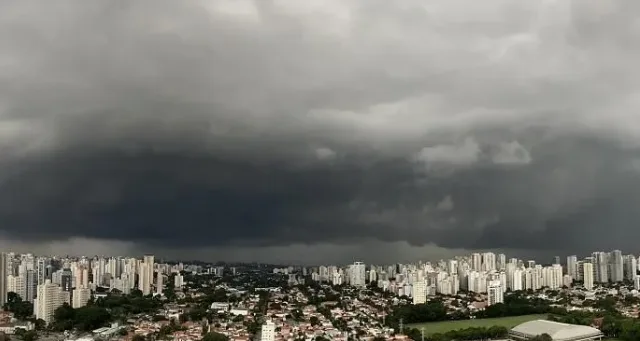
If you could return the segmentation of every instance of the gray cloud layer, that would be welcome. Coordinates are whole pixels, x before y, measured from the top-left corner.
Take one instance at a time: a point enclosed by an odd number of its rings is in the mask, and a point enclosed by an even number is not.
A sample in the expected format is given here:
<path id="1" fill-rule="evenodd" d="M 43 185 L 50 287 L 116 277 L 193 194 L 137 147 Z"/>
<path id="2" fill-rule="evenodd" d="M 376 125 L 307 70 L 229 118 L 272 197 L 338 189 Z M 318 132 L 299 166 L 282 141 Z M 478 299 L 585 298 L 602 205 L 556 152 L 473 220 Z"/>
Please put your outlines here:
<path id="1" fill-rule="evenodd" d="M 640 55 L 640 27 L 634 15 L 640 8 L 639 2 L 563 1 L 521 2 L 493 0 L 477 4 L 416 0 L 393 2 L 376 0 L 304 2 L 293 0 L 138 1 L 134 3 L 99 1 L 18 2 L 0 0 L 0 230 L 10 239 L 30 243 L 73 238 L 124 241 L 159 250 L 205 248 L 286 248 L 291 245 L 356 245 L 361 242 L 406 243 L 419 247 L 432 244 L 445 249 L 508 249 L 579 252 L 603 248 L 633 248 L 640 221 L 640 164 L 639 71 L 634 66 Z"/>

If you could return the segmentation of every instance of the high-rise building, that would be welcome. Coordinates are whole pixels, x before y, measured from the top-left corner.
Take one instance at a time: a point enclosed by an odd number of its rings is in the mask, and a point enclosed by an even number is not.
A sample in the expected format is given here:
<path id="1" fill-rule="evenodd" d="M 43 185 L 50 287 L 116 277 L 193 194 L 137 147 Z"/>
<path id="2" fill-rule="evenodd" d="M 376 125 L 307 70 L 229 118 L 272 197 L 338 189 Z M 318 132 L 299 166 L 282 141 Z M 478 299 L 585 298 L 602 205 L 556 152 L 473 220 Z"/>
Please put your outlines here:
<path id="1" fill-rule="evenodd" d="M 447 269 L 449 274 L 457 274 L 458 268 L 458 262 L 455 260 L 449 260 L 447 263 Z"/>
<path id="2" fill-rule="evenodd" d="M 498 254 L 497 259 L 497 265 L 496 263 L 497 270 L 502 271 L 504 271 L 506 268 L 506 255 L 504 254 Z"/>
<path id="3" fill-rule="evenodd" d="M 49 264 L 48 259 L 42 257 L 38 257 L 36 261 L 37 281 L 37 285 L 44 284 L 44 283 L 47 278 L 46 268 Z"/>
<path id="4" fill-rule="evenodd" d="M 163 279 L 163 275 L 161 271 L 158 271 L 157 273 L 156 292 L 157 295 L 162 295 L 163 293 L 164 288 Z"/>
<path id="5" fill-rule="evenodd" d="M 138 287 L 140 291 L 142 291 L 143 295 L 149 295 L 151 291 L 149 271 L 147 270 L 148 266 L 147 264 L 143 262 L 144 263 L 140 263 L 140 269 L 138 279 Z"/>
<path id="6" fill-rule="evenodd" d="M 482 269 L 482 258 L 481 254 L 477 253 L 473 253 L 472 256 L 472 270 L 477 271 L 481 271 Z"/>
<path id="7" fill-rule="evenodd" d="M 608 258 L 608 254 L 604 252 L 596 252 L 592 253 L 594 272 L 594 282 L 605 283 L 609 282 L 609 270 L 610 270 Z"/>
<path id="8" fill-rule="evenodd" d="M 496 270 L 496 257 L 494 253 L 489 252 L 482 254 L 482 261 L 483 261 L 482 265 L 482 269 L 485 271 L 491 271 Z"/>
<path id="9" fill-rule="evenodd" d="M 572 255 L 567 257 L 567 262 L 566 273 L 570 276 L 571 276 L 573 280 L 577 280 L 578 278 L 578 260 L 576 255 Z"/>
<path id="10" fill-rule="evenodd" d="M 350 285 L 358 287 L 364 287 L 366 284 L 366 268 L 364 263 L 360 262 L 354 262 L 350 268 Z"/>
<path id="11" fill-rule="evenodd" d="M 629 280 L 633 282 L 638 275 L 637 274 L 637 259 L 632 255 L 628 255 L 623 258 L 624 267 L 624 279 Z"/>
<path id="12" fill-rule="evenodd" d="M 69 292 L 63 291 L 61 287 L 50 282 L 52 281 L 47 279 L 44 284 L 38 286 L 38 292 L 35 307 L 36 318 L 44 320 L 48 324 L 52 322 L 55 310 L 65 303 L 69 303 L 70 299 Z"/>
<path id="13" fill-rule="evenodd" d="M 85 268 L 82 269 L 82 287 L 85 288 L 89 288 L 90 283 L 89 280 L 89 269 L 85 267 Z"/>
<path id="14" fill-rule="evenodd" d="M 69 292 L 71 292 L 72 288 L 72 274 L 71 270 L 67 268 L 62 270 L 61 279 L 61 284 L 62 290 Z"/>
<path id="15" fill-rule="evenodd" d="M 7 268 L 8 259 L 6 253 L 2 252 L 0 255 L 0 307 L 5 306 L 7 299 L 7 275 L 8 277 Z"/>
<path id="16" fill-rule="evenodd" d="M 513 271 L 512 279 L 511 281 L 512 285 L 510 289 L 513 291 L 523 290 L 524 289 L 523 284 L 523 272 L 521 269 L 517 269 Z"/>
<path id="17" fill-rule="evenodd" d="M 584 262 L 583 265 L 583 276 L 584 288 L 589 291 L 593 290 L 594 282 L 593 268 L 593 264 L 592 264 L 588 262 Z"/>
<path id="18" fill-rule="evenodd" d="M 272 321 L 268 320 L 262 325 L 260 335 L 260 341 L 274 341 L 275 339 L 275 325 Z"/>
<path id="19" fill-rule="evenodd" d="M 177 289 L 181 289 L 183 285 L 183 280 L 184 282 L 183 276 L 179 273 L 177 273 L 174 278 L 174 287 Z"/>
<path id="20" fill-rule="evenodd" d="M 425 281 L 424 280 L 420 280 L 413 283 L 412 294 L 413 304 L 422 304 L 426 303 L 427 291 L 427 286 Z"/>
<path id="21" fill-rule="evenodd" d="M 72 307 L 77 309 L 86 306 L 91 297 L 91 290 L 87 288 L 77 288 L 73 290 L 72 295 Z"/>
<path id="22" fill-rule="evenodd" d="M 560 258 L 559 256 L 555 256 L 554 259 L 553 265 L 558 264 L 560 264 Z"/>
<path id="23" fill-rule="evenodd" d="M 27 270 L 26 275 L 26 291 L 25 289 L 26 297 L 23 299 L 29 302 L 33 303 L 37 293 L 37 274 L 35 269 L 33 270 Z"/>
<path id="24" fill-rule="evenodd" d="M 624 274 L 623 259 L 622 252 L 619 250 L 613 250 L 609 255 L 609 264 L 610 282 L 622 282 L 624 278 Z"/>
<path id="25" fill-rule="evenodd" d="M 23 275 L 15 275 L 9 274 L 6 279 L 7 283 L 7 292 L 12 292 L 18 295 L 23 301 L 26 297 L 26 293 L 25 276 Z"/>
<path id="26" fill-rule="evenodd" d="M 487 303 L 488 306 L 494 305 L 498 303 L 503 303 L 504 301 L 503 291 L 501 283 L 498 281 L 491 281 L 488 286 L 487 291 L 488 296 Z"/>
<path id="27" fill-rule="evenodd" d="M 144 285 L 145 285 L 142 290 L 144 295 L 147 295 L 151 293 L 151 284 L 153 281 L 155 264 L 154 266 L 154 256 L 152 255 L 146 255 L 143 257 L 144 265 L 145 263 L 144 271 L 146 271 L 146 275 Z M 141 267 L 141 271 L 142 273 L 142 269 Z"/>

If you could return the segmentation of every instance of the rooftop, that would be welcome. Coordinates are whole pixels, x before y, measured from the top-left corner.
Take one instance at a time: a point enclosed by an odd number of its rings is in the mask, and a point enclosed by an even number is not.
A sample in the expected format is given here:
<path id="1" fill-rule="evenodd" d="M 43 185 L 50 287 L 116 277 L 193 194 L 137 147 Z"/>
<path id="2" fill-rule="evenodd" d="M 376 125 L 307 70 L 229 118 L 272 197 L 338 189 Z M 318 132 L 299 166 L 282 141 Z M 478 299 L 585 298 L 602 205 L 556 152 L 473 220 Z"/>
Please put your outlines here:
<path id="1" fill-rule="evenodd" d="M 596 338 L 602 336 L 601 330 L 588 326 L 568 324 L 544 320 L 535 320 L 520 324 L 512 329 L 510 333 L 528 338 L 543 334 L 545 333 L 551 336 L 554 341 L 561 341 L 578 340 L 592 337 Z"/>

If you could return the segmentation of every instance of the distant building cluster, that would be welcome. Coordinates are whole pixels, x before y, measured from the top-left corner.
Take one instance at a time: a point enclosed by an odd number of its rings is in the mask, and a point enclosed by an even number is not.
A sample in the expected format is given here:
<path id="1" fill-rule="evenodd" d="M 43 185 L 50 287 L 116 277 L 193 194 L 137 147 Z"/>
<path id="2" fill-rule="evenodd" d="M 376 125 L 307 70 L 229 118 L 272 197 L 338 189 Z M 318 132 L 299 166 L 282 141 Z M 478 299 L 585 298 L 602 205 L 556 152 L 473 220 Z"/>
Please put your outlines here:
<path id="1" fill-rule="evenodd" d="M 114 257 L 73 258 L 39 257 L 29 254 L 0 253 L 0 305 L 7 303 L 8 293 L 12 292 L 18 295 L 23 300 L 33 303 L 36 318 L 41 319 L 48 323 L 52 322 L 55 309 L 66 303 L 75 308 L 86 306 L 93 294 L 100 287 L 109 290 L 115 289 L 127 295 L 134 289 L 139 289 L 143 295 L 162 295 L 167 274 L 176 273 L 174 277 L 174 284 L 177 289 L 183 286 L 183 279 L 179 272 L 185 270 L 182 264 L 172 265 L 155 263 L 153 255 L 145 255 L 143 259 Z"/>
<path id="2" fill-rule="evenodd" d="M 640 260 L 632 255 L 623 255 L 621 251 L 616 250 L 609 252 L 596 252 L 580 261 L 576 255 L 568 256 L 565 264 L 561 264 L 559 256 L 554 257 L 551 264 L 537 264 L 534 260 L 508 259 L 505 254 L 485 253 L 474 253 L 470 255 L 433 263 L 428 262 L 413 264 L 398 264 L 387 266 L 370 266 L 368 270 L 363 262 L 356 262 L 344 268 L 336 266 L 321 266 L 313 270 L 312 280 L 339 285 L 364 286 L 367 282 L 374 283 L 379 287 L 401 296 L 405 295 L 411 298 L 414 304 L 426 303 L 429 297 L 437 294 L 455 295 L 461 290 L 482 294 L 486 294 L 487 305 L 504 302 L 504 293 L 508 290 L 514 291 L 523 290 L 538 290 L 542 288 L 556 289 L 573 286 L 574 281 L 581 281 L 585 289 L 592 291 L 595 283 L 621 282 L 625 280 L 633 282 L 636 289 L 640 291 L 640 279 L 638 275 Z"/>

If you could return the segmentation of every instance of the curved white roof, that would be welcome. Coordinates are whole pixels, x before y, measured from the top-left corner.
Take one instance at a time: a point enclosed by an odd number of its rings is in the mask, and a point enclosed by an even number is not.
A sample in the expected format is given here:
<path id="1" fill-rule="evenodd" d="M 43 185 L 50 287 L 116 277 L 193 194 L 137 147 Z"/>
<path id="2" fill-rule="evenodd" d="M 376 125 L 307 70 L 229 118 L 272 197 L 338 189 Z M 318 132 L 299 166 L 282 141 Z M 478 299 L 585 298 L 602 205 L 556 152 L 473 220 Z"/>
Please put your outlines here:
<path id="1" fill-rule="evenodd" d="M 586 338 L 593 336 L 598 336 L 603 334 L 598 329 L 588 326 L 568 324 L 544 320 L 535 320 L 520 324 L 512 329 L 512 332 L 525 335 L 528 337 L 532 337 L 545 333 L 550 335 L 554 341 L 572 340 Z"/>

